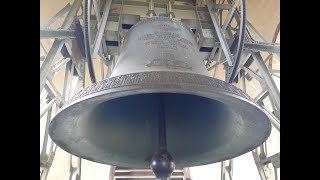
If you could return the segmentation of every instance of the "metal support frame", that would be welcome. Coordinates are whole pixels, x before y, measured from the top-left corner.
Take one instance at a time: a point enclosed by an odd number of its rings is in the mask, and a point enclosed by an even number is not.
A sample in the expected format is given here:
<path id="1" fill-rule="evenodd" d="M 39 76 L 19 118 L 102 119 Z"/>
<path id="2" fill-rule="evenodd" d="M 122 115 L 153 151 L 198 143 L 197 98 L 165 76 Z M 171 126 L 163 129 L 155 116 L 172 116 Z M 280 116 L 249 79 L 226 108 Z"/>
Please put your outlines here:
<path id="1" fill-rule="evenodd" d="M 92 53 L 92 57 L 95 58 L 97 57 L 99 49 L 101 45 L 101 42 L 106 25 L 108 17 L 111 4 L 112 0 L 106 0 L 105 6 L 104 7 L 104 11 L 102 16 L 101 21 L 98 25 L 98 29 L 95 40 L 94 41 Z"/>
<path id="2" fill-rule="evenodd" d="M 40 47 L 44 53 L 45 57 L 47 54 L 47 52 L 43 45 L 41 41 L 40 42 Z"/>
<path id="3" fill-rule="evenodd" d="M 51 99 L 45 107 L 43 111 L 40 112 L 40 120 L 47 112 L 47 110 L 48 112 L 50 108 L 51 109 L 56 100 L 55 98 L 53 99 Z"/>
<path id="4" fill-rule="evenodd" d="M 224 22 L 223 23 L 222 28 L 221 28 L 223 33 L 225 32 L 231 21 L 233 16 L 234 16 L 234 12 L 236 9 L 237 3 L 238 5 L 239 0 L 233 0 L 235 1 L 231 4 L 224 4 L 222 5 L 227 5 L 232 8 L 228 8 L 227 10 L 229 10 L 229 11 Z M 216 51 L 218 46 L 216 46 L 211 52 L 209 58 L 210 59 L 212 59 Z M 218 52 L 219 56 L 218 54 L 219 57 L 217 61 L 219 62 L 219 61 L 221 54 L 221 50 L 222 52 L 221 47 Z M 214 8 L 217 8 L 216 4 L 214 4 Z M 221 17 L 220 19 L 222 20 Z M 221 12 L 222 14 L 222 11 Z"/>
<path id="5" fill-rule="evenodd" d="M 264 83 L 264 81 L 262 77 L 255 72 L 250 69 L 246 67 L 242 67 L 243 70 L 248 73 L 259 81 L 260 83 Z"/>
<path id="6" fill-rule="evenodd" d="M 70 61 L 72 59 L 68 57 L 66 58 L 64 58 L 56 63 L 56 64 L 53 65 L 52 69 L 52 73 L 58 72 L 63 66 L 64 65 Z"/>
<path id="7" fill-rule="evenodd" d="M 252 152 L 261 180 L 271 180 L 275 179 L 276 180 L 278 179 L 277 174 L 277 169 L 280 168 L 280 152 L 276 154 L 269 157 L 265 157 L 264 158 L 265 154 L 260 154 L 262 153 L 257 149 Z"/>
<path id="8" fill-rule="evenodd" d="M 148 3 L 149 7 L 148 11 L 146 15 L 150 17 L 156 16 L 156 14 L 154 10 L 154 4 L 153 0 L 150 0 Z"/>
<path id="9" fill-rule="evenodd" d="M 228 10 L 232 8 L 232 5 L 230 4 L 215 4 L 214 3 L 213 8 L 216 9 Z"/>
<path id="10" fill-rule="evenodd" d="M 63 94 L 61 96 L 57 89 L 54 85 L 51 80 L 56 72 L 60 70 L 63 65 L 66 64 L 71 63 L 70 58 L 65 58 L 53 65 L 56 56 L 59 52 L 66 40 L 56 38 L 51 48 L 47 54 L 43 63 L 40 69 L 40 94 L 44 86 L 51 100 L 51 101 L 45 104 L 45 107 L 41 113 L 40 118 L 47 114 L 47 120 L 44 122 L 46 123 L 43 143 L 42 144 L 42 150 L 40 156 L 40 179 L 45 180 L 48 174 L 51 165 L 55 155 L 56 146 L 52 142 L 49 150 L 49 154 L 47 156 L 48 136 L 48 129 L 50 121 L 54 116 L 51 109 L 55 106 L 57 108 L 61 107 L 65 102 L 66 88 L 68 85 L 67 80 L 69 70 L 67 65 L 65 71 L 66 76 L 64 84 Z M 48 27 L 52 23 L 69 9 L 70 10 L 62 25 L 62 30 L 53 31 L 43 29 L 41 32 L 40 37 L 46 37 L 50 38 L 55 37 L 61 37 L 61 34 L 69 31 L 65 30 L 70 27 L 82 1 L 80 0 L 75 0 L 72 7 L 66 6 L 55 16 L 47 23 Z M 73 38 L 70 36 L 64 37 L 68 39 Z M 53 33 L 60 33 L 60 34 L 56 35 Z M 56 108 L 55 112 L 59 111 Z M 47 33 L 47 35 L 43 34 Z M 45 83 L 48 82 L 48 84 Z"/>
<path id="11" fill-rule="evenodd" d="M 40 29 L 40 39 L 53 38 L 61 39 L 72 38 L 76 38 L 75 33 L 75 31 L 73 30 L 58 30 Z"/>
<path id="12" fill-rule="evenodd" d="M 56 146 L 52 143 L 49 151 L 49 155 L 46 154 L 47 150 L 48 136 L 47 129 L 48 123 L 54 116 L 57 111 L 65 102 L 69 98 L 75 93 L 76 87 L 80 85 L 80 89 L 84 88 L 85 84 L 85 59 L 80 60 L 77 70 L 79 77 L 73 77 L 75 66 L 70 58 L 63 58 L 62 60 L 55 62 L 55 57 L 60 51 L 65 42 L 75 37 L 74 30 L 70 29 L 73 22 L 81 5 L 82 0 L 75 0 L 72 5 L 68 4 L 54 16 L 50 19 L 46 25 L 41 28 L 40 39 L 49 38 L 55 38 L 51 49 L 47 52 L 40 41 L 40 46 L 43 50 L 42 59 L 44 59 L 40 68 L 40 94 L 43 88 L 47 93 L 45 101 L 41 101 L 43 104 L 40 118 L 47 114 L 45 133 L 41 155 L 41 179 L 45 180 L 53 160 Z M 108 18 L 113 4 L 120 5 L 120 20 L 122 17 L 124 5 L 149 7 L 149 12 L 154 10 L 154 8 L 167 8 L 168 12 L 176 10 L 186 10 L 195 11 L 197 19 L 200 25 L 200 32 L 203 28 L 214 27 L 219 42 L 215 44 L 212 51 L 208 53 L 210 58 L 218 59 L 217 63 L 212 66 L 208 66 L 209 71 L 214 68 L 214 76 L 215 78 L 218 65 L 227 62 L 229 67 L 233 65 L 233 56 L 228 45 L 226 37 L 233 38 L 233 32 L 238 30 L 240 20 L 239 11 L 236 7 L 239 0 L 228 0 L 228 4 L 218 4 L 210 0 L 207 1 L 207 7 L 199 7 L 187 4 L 167 4 L 155 2 L 152 0 L 149 2 L 113 0 L 106 0 L 102 17 L 100 6 L 104 4 L 97 0 L 93 0 L 97 23 L 98 28 L 92 48 L 94 57 L 101 54 L 101 48 L 105 53 L 106 46 L 103 39 Z M 274 54 L 280 61 L 280 45 L 274 43 L 276 35 L 269 44 L 264 37 L 254 28 L 250 22 L 247 22 L 248 26 L 246 34 L 247 41 L 244 45 L 244 50 L 239 66 L 236 70 L 238 78 L 238 84 L 235 85 L 241 88 L 246 92 L 248 87 L 245 72 L 256 78 L 264 89 L 254 100 L 259 104 L 269 117 L 273 126 L 280 132 L 280 93 L 271 75 L 279 77 L 276 73 L 281 72 L 267 67 L 266 62 L 270 62 Z M 262 180 L 267 180 L 272 173 L 270 169 L 271 164 L 276 168 L 280 168 L 279 153 L 273 156 L 265 157 L 264 145 L 252 152 L 260 175 Z M 112 55 L 110 60 L 101 60 L 101 70 L 102 78 L 109 77 L 116 63 L 116 55 Z M 51 80 L 57 71 L 61 71 L 63 66 L 66 66 L 63 89 L 61 95 Z M 232 159 L 227 167 L 227 161 L 221 163 L 222 179 L 232 179 L 233 162 Z M 81 159 L 77 159 L 76 166 L 70 162 L 70 178 L 76 176 L 81 176 Z M 57 20 L 63 16 L 67 11 L 68 13 L 60 29 L 56 30 L 47 29 Z M 248 66 L 244 67 L 250 56 L 252 56 L 258 68 L 260 74 L 256 71 L 251 70 Z M 274 110 L 273 114 L 265 108 L 262 101 L 269 96 Z M 198 12 L 209 12 L 213 24 L 206 20 L 200 20 Z M 221 13 L 224 10 L 229 10 L 224 22 L 222 22 Z M 267 59 L 263 60 L 260 53 L 262 51 L 270 53 Z M 236 28 L 232 28 L 230 24 L 233 18 L 237 21 L 238 25 Z M 258 35 L 259 41 L 256 41 L 251 38 L 250 31 Z M 115 167 L 111 167 L 110 174 L 110 179 L 114 179 Z M 107 71 L 104 72 L 103 64 L 107 64 Z M 275 31 L 280 30 L 280 24 Z M 151 12 L 150 16 L 157 14 Z M 58 108 L 53 113 L 54 107 Z M 277 175 L 274 169 L 273 175 Z M 215 52 L 219 48 L 218 54 Z M 120 22 L 118 29 L 121 27 Z M 119 45 L 121 40 L 119 39 Z"/>
<path id="13" fill-rule="evenodd" d="M 255 33 L 260 39 L 263 43 L 267 43 L 268 41 L 260 34 L 262 33 L 259 33 L 249 21 L 247 21 L 247 25 L 248 29 L 249 29 Z M 276 53 L 275 56 L 280 62 L 280 55 Z M 280 29 L 280 26 L 279 27 Z"/>
<path id="14" fill-rule="evenodd" d="M 70 11 L 71 6 L 69 2 L 67 5 L 56 14 L 51 18 L 50 18 L 44 27 L 45 28 L 49 28 L 53 23 L 67 12 Z"/>
<path id="15" fill-rule="evenodd" d="M 56 98 L 56 104 L 60 107 L 61 107 L 66 103 L 65 101 L 60 94 L 54 85 L 51 80 L 48 80 L 50 86 L 52 87 L 53 91 L 51 89 L 46 83 L 45 88 L 48 93 L 48 94 L 52 96 L 52 98 Z"/>
<path id="16" fill-rule="evenodd" d="M 260 176 L 261 180 L 271 180 L 271 176 L 272 178 L 277 180 L 277 168 L 280 168 L 280 152 L 276 155 L 268 157 L 266 157 L 267 155 L 266 151 L 264 149 L 266 144 L 264 143 L 263 145 L 256 149 L 252 151 L 252 153 L 258 172 Z M 263 111 L 267 114 L 270 119 L 272 125 L 280 132 L 280 123 L 277 117 L 273 114 L 268 111 L 262 106 Z M 259 104 L 261 104 L 262 100 L 268 96 L 269 94 L 269 89 L 265 90 L 263 90 L 253 99 Z M 243 72 L 242 77 L 242 83 L 243 87 L 242 88 L 245 93 L 247 88 L 245 84 L 246 80 L 244 73 L 244 70 L 239 72 Z M 261 57 L 260 62 L 260 66 L 259 66 L 262 71 L 267 69 L 262 59 Z M 272 172 L 272 170 L 269 166 L 270 162 L 272 163 L 274 168 Z M 266 73 L 262 73 L 263 80 L 264 79 L 266 79 Z M 243 66 L 240 68 L 245 69 Z M 262 60 L 263 64 L 262 65 L 261 61 Z"/>
<path id="17" fill-rule="evenodd" d="M 254 51 L 263 51 L 273 53 L 279 54 L 280 52 L 280 46 L 279 44 L 267 43 L 256 42 L 254 43 L 245 43 L 244 45 L 244 49 L 246 49 Z"/>
<path id="18" fill-rule="evenodd" d="M 53 105 L 50 105 L 50 109 L 47 111 L 47 115 L 45 123 L 46 123 L 45 127 L 44 138 L 42 144 L 42 150 L 40 154 L 40 180 L 45 180 L 48 174 L 49 170 L 54 158 L 55 152 L 56 149 L 53 148 L 53 144 L 51 141 L 51 145 L 49 151 L 48 155 L 47 153 L 48 140 L 48 130 L 49 124 L 54 114 L 52 113 Z"/>
<path id="19" fill-rule="evenodd" d="M 48 156 L 46 152 L 48 144 L 48 130 L 49 124 L 51 120 L 54 116 L 52 113 L 52 108 L 55 104 L 57 109 L 62 106 L 65 102 L 66 95 L 69 94 L 69 98 L 73 95 L 75 91 L 75 87 L 80 83 L 78 76 L 72 76 L 75 69 L 73 63 L 72 65 L 70 60 L 66 65 L 65 72 L 65 78 L 63 90 L 63 95 L 60 95 L 59 92 L 54 85 L 50 80 L 48 82 L 51 87 L 50 88 L 46 83 L 45 88 L 47 92 L 49 98 L 52 98 L 50 102 L 45 104 L 41 116 L 45 116 L 43 115 L 47 113 L 47 117 L 45 130 L 42 150 L 40 156 L 41 166 L 40 164 L 41 170 L 41 180 L 45 180 L 53 160 L 54 156 L 55 149 L 53 144 L 51 141 L 51 145 Z M 75 179 L 78 175 L 78 179 L 81 175 L 81 159 L 73 156 L 72 158 L 76 158 L 78 164 L 74 165 L 70 160 L 70 179 Z M 71 63 L 71 73 L 69 73 L 69 69 L 68 67 Z M 84 89 L 84 83 L 82 83 L 80 89 Z M 85 68 L 80 68 L 82 74 Z M 72 81 L 68 81 L 69 78 Z M 54 111 L 58 113 L 58 110 Z M 52 87 L 53 91 L 51 89 Z"/>
<path id="20" fill-rule="evenodd" d="M 40 94 L 42 90 L 46 81 L 46 78 L 54 61 L 56 55 L 58 51 L 60 51 L 64 42 L 64 40 L 59 39 L 55 39 L 52 46 L 47 55 L 41 67 L 40 68 Z M 75 16 L 80 8 L 81 0 L 75 0 L 62 25 L 62 29 L 68 29 L 71 25 L 73 21 Z"/>
<path id="21" fill-rule="evenodd" d="M 280 93 L 275 83 L 270 74 L 268 69 L 263 60 L 260 53 L 258 52 L 256 52 L 252 54 L 253 57 L 257 63 L 257 65 L 261 73 L 265 80 L 265 82 L 268 86 L 270 93 L 270 95 L 273 101 L 278 109 L 279 112 L 280 110 Z"/>
<path id="22" fill-rule="evenodd" d="M 232 159 L 225 161 L 221 162 L 221 180 L 226 180 L 226 175 L 228 175 L 228 179 L 230 180 L 234 179 L 232 178 L 233 174 L 233 159 Z M 229 163 L 228 167 L 227 164 L 226 166 L 227 162 L 229 162 Z"/>
<path id="23" fill-rule="evenodd" d="M 257 104 L 261 105 L 263 102 L 262 102 L 269 94 L 270 93 L 266 90 L 262 90 L 254 99 L 255 102 L 256 100 Z"/>
<path id="24" fill-rule="evenodd" d="M 48 128 L 50 127 L 48 127 L 50 123 L 52 112 L 52 106 L 50 106 L 50 108 L 47 113 L 46 121 L 46 125 L 45 130 L 43 143 L 41 144 L 43 144 L 41 153 L 40 154 L 40 159 L 44 159 L 46 155 L 47 145 L 49 136 L 48 138 Z"/>
<path id="25" fill-rule="evenodd" d="M 47 55 L 40 68 L 40 94 L 45 84 L 47 79 L 47 74 L 48 76 L 51 67 L 54 61 L 54 59 L 58 51 L 62 48 L 64 41 L 65 40 L 60 40 L 58 39 L 54 41 L 52 46 Z"/>
<path id="26" fill-rule="evenodd" d="M 226 39 L 225 39 L 223 31 L 220 26 L 218 22 L 218 18 L 215 13 L 213 9 L 214 7 L 213 2 L 210 0 L 208 0 L 207 3 L 207 7 L 209 12 L 215 29 L 220 43 L 222 49 L 226 57 L 228 65 L 231 66 L 233 65 L 233 58 L 231 54 L 231 52 L 227 43 Z"/>

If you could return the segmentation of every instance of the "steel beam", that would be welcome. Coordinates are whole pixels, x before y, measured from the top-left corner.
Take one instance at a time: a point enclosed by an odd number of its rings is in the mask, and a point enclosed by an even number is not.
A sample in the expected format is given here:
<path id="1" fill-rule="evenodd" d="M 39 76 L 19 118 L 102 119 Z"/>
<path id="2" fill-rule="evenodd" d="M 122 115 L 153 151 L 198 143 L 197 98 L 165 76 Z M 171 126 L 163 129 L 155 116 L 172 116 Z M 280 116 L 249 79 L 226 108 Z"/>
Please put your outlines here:
<path id="1" fill-rule="evenodd" d="M 43 51 L 46 57 L 47 53 L 47 52 L 43 45 L 41 41 L 40 42 L 40 46 Z"/>
<path id="2" fill-rule="evenodd" d="M 40 159 L 45 159 L 46 155 L 47 146 L 48 140 L 48 130 L 51 119 L 52 113 L 52 106 L 51 106 L 47 113 L 46 123 L 44 135 L 44 139 L 42 145 L 42 150 L 40 154 Z"/>
<path id="3" fill-rule="evenodd" d="M 258 69 L 259 69 L 261 74 L 264 78 L 265 82 L 269 89 L 270 96 L 273 101 L 275 104 L 279 112 L 280 110 L 280 93 L 269 71 L 262 58 L 260 53 L 258 52 L 254 53 L 252 53 L 252 55 L 255 60 L 255 62 L 257 62 Z"/>
<path id="4" fill-rule="evenodd" d="M 264 90 L 262 94 L 256 99 L 256 103 L 260 105 L 261 104 L 262 104 L 264 99 L 269 95 L 269 92 L 266 90 Z"/>
<path id="5" fill-rule="evenodd" d="M 272 163 L 275 168 L 280 168 L 280 152 L 271 156 L 261 160 L 260 163 L 264 165 L 266 165 L 270 163 Z"/>
<path id="6" fill-rule="evenodd" d="M 68 57 L 66 58 L 64 58 L 56 63 L 55 65 L 54 63 L 52 70 L 54 73 L 59 71 L 63 66 L 64 65 L 70 61 L 72 59 Z"/>
<path id="7" fill-rule="evenodd" d="M 148 1 L 143 2 L 143 1 L 125 0 L 124 2 L 123 0 L 123 5 L 138 6 L 148 7 L 150 1 L 146 2 Z M 177 9 L 178 10 L 195 10 L 196 8 L 197 7 L 193 5 L 189 5 L 185 4 L 184 5 L 180 4 L 173 4 L 172 7 L 173 10 Z M 166 4 L 164 3 L 158 3 L 154 2 L 154 8 L 166 8 Z M 120 0 L 113 0 L 112 4 L 122 4 L 122 1 Z M 200 10 L 204 10 L 204 8 L 197 8 Z"/>
<path id="8" fill-rule="evenodd" d="M 226 164 L 227 161 L 225 161 L 221 162 L 221 180 L 225 180 L 227 179 L 226 176 L 226 172 L 228 175 L 229 180 L 230 180 L 234 179 L 232 178 L 233 164 L 233 159 L 229 159 L 231 160 L 227 160 L 229 161 L 229 165 L 227 167 Z"/>
<path id="9" fill-rule="evenodd" d="M 95 12 L 96 17 L 98 22 L 100 22 L 101 19 L 100 12 L 101 14 L 99 2 L 97 0 L 93 0 L 93 4 Z"/>
<path id="10" fill-rule="evenodd" d="M 271 68 L 270 73 L 280 73 L 280 69 L 272 69 Z"/>
<path id="11" fill-rule="evenodd" d="M 268 164 L 272 163 L 273 167 L 274 165 L 274 170 L 276 171 L 277 168 L 280 168 L 280 152 L 272 156 L 265 158 L 261 158 L 260 154 L 259 154 L 257 149 L 253 150 L 255 151 L 252 151 L 255 162 L 260 176 L 261 180 L 276 179 L 278 177 L 270 178 L 271 173 L 272 174 L 271 168 L 267 166 L 269 165 Z M 274 175 L 275 176 L 277 176 L 277 172 L 275 172 Z"/>
<path id="12" fill-rule="evenodd" d="M 242 72 L 242 79 L 241 77 L 242 81 L 242 87 L 244 92 L 246 93 L 246 81 L 245 72 L 244 71 L 240 71 L 241 74 Z"/>
<path id="13" fill-rule="evenodd" d="M 263 111 L 266 113 L 270 120 L 273 126 L 280 132 L 280 122 L 278 118 L 273 114 L 268 111 L 264 108 Z"/>
<path id="14" fill-rule="evenodd" d="M 55 98 L 53 99 L 47 104 L 45 109 L 41 112 L 40 113 L 40 119 L 44 116 L 47 111 L 51 108 L 54 103 L 55 103 L 56 99 Z"/>
<path id="15" fill-rule="evenodd" d="M 231 8 L 230 9 L 226 18 L 223 24 L 222 29 L 223 33 L 225 31 L 227 27 L 230 23 L 235 11 L 239 0 L 234 0 L 234 1 Z"/>
<path id="16" fill-rule="evenodd" d="M 50 27 L 53 23 L 67 12 L 69 11 L 71 7 L 70 3 L 67 4 L 67 5 L 56 14 L 51 18 L 49 19 L 47 23 L 44 27 L 45 28 L 46 28 Z"/>
<path id="17" fill-rule="evenodd" d="M 268 91 L 267 90 L 263 90 L 252 100 L 257 101 L 258 100 L 266 94 L 267 94 Z"/>
<path id="18" fill-rule="evenodd" d="M 101 79 L 104 80 L 104 62 L 102 61 L 104 61 L 101 57 L 100 61 L 101 71 Z"/>
<path id="19" fill-rule="evenodd" d="M 56 39 L 53 43 L 53 44 L 47 55 L 40 68 L 40 94 L 45 84 L 47 79 L 46 78 L 50 71 L 51 67 L 54 62 L 54 59 L 58 51 L 60 51 L 63 45 L 64 41 L 65 40 L 60 39 Z"/>
<path id="20" fill-rule="evenodd" d="M 106 2 L 104 8 L 103 17 L 102 15 L 101 21 L 99 25 L 95 40 L 94 42 L 92 54 L 92 58 L 96 58 L 98 54 L 99 49 L 101 45 L 101 41 L 104 33 L 107 21 L 112 0 L 106 0 Z"/>
<path id="21" fill-rule="evenodd" d="M 225 164 L 227 163 L 224 161 L 222 161 L 221 164 L 221 180 L 225 180 L 226 166 Z"/>
<path id="22" fill-rule="evenodd" d="M 231 53 L 223 32 L 219 24 L 218 19 L 216 15 L 213 10 L 213 2 L 210 0 L 208 0 L 207 3 L 207 7 L 211 17 L 217 35 L 223 51 L 226 57 L 228 65 L 231 66 L 233 65 L 233 62 Z"/>
<path id="23" fill-rule="evenodd" d="M 249 51 L 243 51 L 242 56 L 240 60 L 240 61 L 237 71 L 236 69 L 236 73 L 239 73 L 243 66 L 249 59 L 251 56 L 251 52 Z"/>
<path id="24" fill-rule="evenodd" d="M 259 33 L 249 21 L 247 21 L 247 27 L 255 33 L 260 39 L 261 40 L 263 41 L 261 42 L 268 43 L 268 41 Z M 280 61 L 280 57 L 279 54 L 275 53 L 276 58 Z"/>
<path id="25" fill-rule="evenodd" d="M 244 45 L 244 49 L 247 49 L 253 51 L 262 51 L 278 54 L 280 54 L 280 46 L 279 44 L 263 43 L 245 43 Z"/>
<path id="26" fill-rule="evenodd" d="M 280 76 L 274 73 L 272 73 L 270 74 L 276 77 L 280 78 Z"/>
<path id="27" fill-rule="evenodd" d="M 268 42 L 254 27 L 248 20 L 247 25 L 247 27 L 251 30 L 264 42 Z"/>
<path id="28" fill-rule="evenodd" d="M 54 85 L 51 80 L 48 80 L 49 83 L 53 90 L 54 90 L 55 94 L 54 94 L 50 88 L 46 85 L 45 87 L 47 91 L 50 91 L 47 93 L 53 94 L 57 99 L 59 107 L 61 107 L 66 103 L 64 99 L 59 92 Z"/>
<path id="29" fill-rule="evenodd" d="M 228 10 L 232 8 L 232 5 L 230 4 L 214 4 L 213 7 L 215 9 Z"/>
<path id="30" fill-rule="evenodd" d="M 64 77 L 64 81 L 62 95 L 62 97 L 65 101 L 66 99 L 66 95 L 68 82 L 69 76 L 69 71 L 68 67 L 71 63 L 71 61 L 69 65 L 69 63 L 66 63 L 66 65 Z"/>
<path id="31" fill-rule="evenodd" d="M 114 166 L 110 166 L 109 175 L 109 180 L 115 180 L 115 171 L 116 167 Z"/>
<path id="32" fill-rule="evenodd" d="M 59 52 L 60 51 L 64 42 L 64 40 L 59 39 L 55 39 L 52 46 L 47 55 L 41 67 L 40 68 L 40 94 L 42 90 L 46 81 L 46 78 L 54 61 L 54 59 L 58 51 Z M 80 0 L 75 0 L 62 25 L 62 29 L 68 29 L 71 25 L 74 19 L 74 18 L 78 11 L 80 7 L 82 1 Z"/>
<path id="33" fill-rule="evenodd" d="M 63 29 L 68 29 L 71 25 L 79 9 L 81 4 L 82 4 L 82 0 L 74 0 L 74 1 L 70 9 L 70 10 L 67 15 L 61 27 Z"/>
<path id="34" fill-rule="evenodd" d="M 49 167 L 44 167 L 42 170 L 42 172 L 40 176 L 40 180 L 46 180 L 49 170 Z"/>
<path id="35" fill-rule="evenodd" d="M 258 150 L 256 149 L 252 151 L 253 156 L 255 161 L 256 166 L 258 170 L 258 172 L 260 176 L 261 180 L 268 180 L 268 179 L 263 168 L 263 166 L 261 166 L 260 161 L 259 155 L 258 154 Z"/>
<path id="36" fill-rule="evenodd" d="M 70 80 L 70 83 L 67 89 L 65 98 L 68 100 L 71 98 L 73 89 L 74 80 L 73 76 L 74 78 L 74 74 L 75 68 L 74 64 L 71 64 L 70 77 L 67 78 Z"/>
<path id="37" fill-rule="evenodd" d="M 76 38 L 75 31 L 73 30 L 59 30 L 61 29 L 57 30 L 45 29 L 40 29 L 40 39 L 47 39 L 52 38 L 63 39 L 72 38 Z"/>
<path id="38" fill-rule="evenodd" d="M 256 79 L 261 83 L 263 84 L 264 82 L 263 78 L 255 72 L 250 69 L 246 67 L 242 67 L 242 69 Z"/>

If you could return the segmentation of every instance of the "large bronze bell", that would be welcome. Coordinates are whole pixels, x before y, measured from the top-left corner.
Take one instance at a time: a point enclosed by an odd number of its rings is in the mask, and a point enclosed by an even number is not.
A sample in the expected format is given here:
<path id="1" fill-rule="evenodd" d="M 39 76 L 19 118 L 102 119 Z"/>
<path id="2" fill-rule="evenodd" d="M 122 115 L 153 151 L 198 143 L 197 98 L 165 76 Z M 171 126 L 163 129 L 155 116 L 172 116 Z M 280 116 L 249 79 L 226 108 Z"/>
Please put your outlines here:
<path id="1" fill-rule="evenodd" d="M 161 132 L 164 132 L 165 146 L 162 152 L 169 153 L 174 161 L 176 167 L 188 167 L 218 162 L 236 157 L 252 150 L 262 144 L 268 137 L 271 131 L 271 124 L 267 116 L 253 100 L 245 93 L 233 85 L 210 77 L 206 68 L 199 55 L 196 37 L 192 31 L 184 26 L 181 22 L 165 17 L 157 17 L 142 20 L 132 27 L 126 36 L 119 58 L 110 78 L 91 85 L 74 96 L 61 110 L 51 122 L 49 132 L 52 139 L 59 147 L 72 154 L 91 161 L 123 167 L 142 168 L 150 167 L 153 155 L 161 149 Z"/>

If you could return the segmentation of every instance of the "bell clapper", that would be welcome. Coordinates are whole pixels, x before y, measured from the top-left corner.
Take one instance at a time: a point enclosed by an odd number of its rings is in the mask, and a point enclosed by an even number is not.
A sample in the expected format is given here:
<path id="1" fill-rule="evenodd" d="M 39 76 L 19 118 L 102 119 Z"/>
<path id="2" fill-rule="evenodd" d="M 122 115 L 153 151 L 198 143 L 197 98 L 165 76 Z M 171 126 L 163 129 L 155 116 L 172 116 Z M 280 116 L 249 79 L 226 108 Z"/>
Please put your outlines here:
<path id="1" fill-rule="evenodd" d="M 152 157 L 150 167 L 158 180 L 168 180 L 173 172 L 175 167 L 175 165 L 172 157 L 167 150 L 166 137 L 166 130 L 165 117 L 164 106 L 163 97 L 164 96 L 160 95 L 160 101 L 159 106 L 160 104 L 159 113 L 159 117 L 158 121 L 159 125 L 158 127 L 159 145 L 158 153 L 157 151 Z"/>

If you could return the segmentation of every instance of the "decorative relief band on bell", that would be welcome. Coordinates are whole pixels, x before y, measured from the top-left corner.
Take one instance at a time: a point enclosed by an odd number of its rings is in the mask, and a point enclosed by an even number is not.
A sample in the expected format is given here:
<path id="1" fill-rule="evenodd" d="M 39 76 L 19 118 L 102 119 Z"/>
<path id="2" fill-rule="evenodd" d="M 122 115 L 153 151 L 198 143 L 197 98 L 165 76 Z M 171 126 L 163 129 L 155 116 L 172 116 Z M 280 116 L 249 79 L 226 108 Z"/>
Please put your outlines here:
<path id="1" fill-rule="evenodd" d="M 256 104 L 251 97 L 238 88 L 230 84 L 220 80 L 209 77 L 204 76 L 190 73 L 172 72 L 163 72 L 160 71 L 156 72 L 144 72 L 128 74 L 114 77 L 95 83 L 90 86 L 85 88 L 72 97 L 66 104 L 66 105 L 82 97 L 101 91 L 113 88 L 128 86 L 132 86 L 149 84 L 155 85 L 156 84 L 192 84 L 202 86 L 206 86 L 212 88 L 214 88 L 231 93 L 249 100 L 253 103 Z"/>

